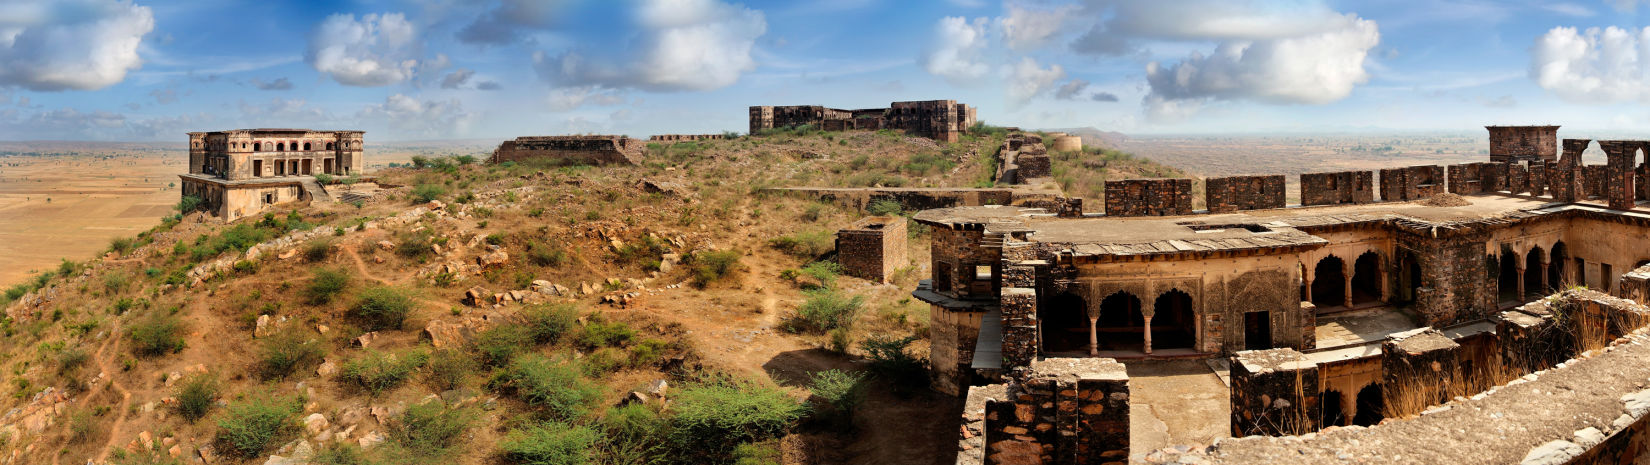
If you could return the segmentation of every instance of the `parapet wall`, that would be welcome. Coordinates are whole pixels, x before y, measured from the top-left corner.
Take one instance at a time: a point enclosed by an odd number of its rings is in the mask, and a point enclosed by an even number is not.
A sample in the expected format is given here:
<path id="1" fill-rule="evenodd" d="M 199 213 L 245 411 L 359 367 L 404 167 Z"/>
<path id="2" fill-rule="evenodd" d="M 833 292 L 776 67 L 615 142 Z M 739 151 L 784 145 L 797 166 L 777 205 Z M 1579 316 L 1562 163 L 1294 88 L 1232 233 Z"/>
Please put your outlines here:
<path id="1" fill-rule="evenodd" d="M 1556 133 L 1559 126 L 1486 126 L 1489 132 L 1491 161 L 1500 163 L 1532 161 L 1557 161 L 1557 153 L 1558 141 Z"/>
<path id="2" fill-rule="evenodd" d="M 1106 181 L 1105 186 L 1105 210 L 1107 216 L 1129 217 L 1134 216 L 1162 216 L 1187 215 L 1192 213 L 1192 184 L 1190 179 L 1131 179 L 1118 181 Z"/>
<path id="3" fill-rule="evenodd" d="M 1380 170 L 1380 185 L 1381 201 L 1407 201 L 1427 199 L 1445 191 L 1445 171 L 1442 166 L 1430 165 L 1422 165 L 1400 168 L 1384 169 Z"/>
<path id="4" fill-rule="evenodd" d="M 641 141 L 624 136 L 606 135 L 589 136 L 566 136 L 522 137 L 501 143 L 489 159 L 489 163 L 518 162 L 533 159 L 541 159 L 572 164 L 638 164 L 641 158 L 643 145 Z"/>
<path id="5" fill-rule="evenodd" d="M 1248 210 L 1282 208 L 1286 206 L 1286 180 L 1284 175 L 1272 175 L 1268 176 L 1241 176 L 1209 178 L 1205 182 L 1206 206 L 1210 213 L 1217 213 Z"/>
<path id="6" fill-rule="evenodd" d="M 1307 206 L 1322 205 L 1361 204 L 1374 202 L 1373 173 L 1368 171 L 1349 171 L 1345 172 L 1310 173 L 1301 174 L 1301 204 Z"/>
<path id="7" fill-rule="evenodd" d="M 653 135 L 648 138 L 649 142 L 670 142 L 691 141 L 714 140 L 725 140 L 729 138 L 724 134 L 665 134 L 663 135 Z"/>
<path id="8" fill-rule="evenodd" d="M 833 202 L 863 210 L 871 203 L 879 201 L 892 201 L 900 204 L 905 211 L 915 211 L 963 206 L 1010 205 L 1015 198 L 1015 191 L 1005 188 L 801 188 L 777 188 L 764 191 L 805 196 Z"/>

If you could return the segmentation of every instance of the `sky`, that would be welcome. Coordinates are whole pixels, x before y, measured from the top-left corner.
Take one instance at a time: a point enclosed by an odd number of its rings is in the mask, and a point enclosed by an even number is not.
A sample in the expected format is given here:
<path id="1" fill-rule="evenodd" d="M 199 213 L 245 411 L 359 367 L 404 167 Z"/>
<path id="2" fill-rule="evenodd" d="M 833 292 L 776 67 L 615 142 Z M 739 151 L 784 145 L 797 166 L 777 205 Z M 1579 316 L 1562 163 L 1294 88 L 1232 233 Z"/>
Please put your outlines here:
<path id="1" fill-rule="evenodd" d="M 751 105 L 822 105 L 839 108 L 875 108 L 894 101 L 952 99 L 978 107 L 978 117 L 987 123 L 1034 128 L 1090 127 L 1129 134 L 1481 131 L 1483 125 L 1560 124 L 1568 131 L 1650 133 L 1650 27 L 1650 2 L 1642 0 L 1566 1 L 1389 0 L 1351 1 L 1278 0 L 834 0 L 826 1 L 626 0 L 366 0 L 324 1 L 0 0 L 0 140 L 185 141 L 185 132 L 261 127 L 365 130 L 375 140 L 499 139 L 527 135 L 590 133 L 633 135 L 744 132 Z"/>

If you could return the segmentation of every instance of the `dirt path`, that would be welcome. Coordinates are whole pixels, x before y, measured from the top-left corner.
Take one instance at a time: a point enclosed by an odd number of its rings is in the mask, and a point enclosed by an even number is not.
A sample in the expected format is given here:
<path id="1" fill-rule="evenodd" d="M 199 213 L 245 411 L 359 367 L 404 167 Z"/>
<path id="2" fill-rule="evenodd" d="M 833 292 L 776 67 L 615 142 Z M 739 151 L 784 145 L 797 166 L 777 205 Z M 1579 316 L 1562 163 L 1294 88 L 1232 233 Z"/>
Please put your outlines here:
<path id="1" fill-rule="evenodd" d="M 355 267 L 357 273 L 366 279 L 386 285 L 392 284 L 391 282 L 375 276 L 368 271 L 366 265 L 353 246 L 347 245 L 339 246 L 350 258 Z"/>
<path id="2" fill-rule="evenodd" d="M 111 335 L 91 357 L 96 367 L 109 378 L 109 390 L 98 391 L 98 395 L 88 395 L 82 399 L 82 408 L 89 406 L 104 393 L 111 392 L 119 394 L 121 398 L 118 403 L 103 402 L 104 405 L 113 405 L 117 408 L 111 409 L 118 414 L 109 428 L 109 437 L 98 452 L 96 462 L 101 463 L 106 462 L 117 441 L 117 434 L 123 426 L 127 418 L 129 409 L 119 407 L 128 404 L 132 394 L 115 376 L 119 372 L 110 354 L 119 350 L 121 330 L 119 319 L 115 319 L 110 329 Z M 62 454 L 54 454 L 52 464 L 57 464 Z"/>

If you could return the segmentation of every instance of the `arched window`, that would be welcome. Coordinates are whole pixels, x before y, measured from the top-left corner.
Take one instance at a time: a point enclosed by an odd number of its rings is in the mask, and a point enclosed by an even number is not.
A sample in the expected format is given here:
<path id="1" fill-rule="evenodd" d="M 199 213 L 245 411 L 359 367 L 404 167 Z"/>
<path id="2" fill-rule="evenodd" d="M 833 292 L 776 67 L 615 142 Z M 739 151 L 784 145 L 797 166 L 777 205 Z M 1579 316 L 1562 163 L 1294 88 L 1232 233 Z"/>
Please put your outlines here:
<path id="1" fill-rule="evenodd" d="M 262 148 L 261 143 L 254 143 L 253 146 L 253 151 L 262 151 Z"/>
<path id="2" fill-rule="evenodd" d="M 278 143 L 276 149 L 276 151 L 285 151 L 285 143 Z"/>
<path id="3" fill-rule="evenodd" d="M 311 150 L 311 145 L 308 141 L 303 144 L 303 150 L 307 151 Z"/>
<path id="4" fill-rule="evenodd" d="M 328 142 L 325 147 L 326 150 L 333 150 L 335 149 L 334 144 L 333 142 Z"/>

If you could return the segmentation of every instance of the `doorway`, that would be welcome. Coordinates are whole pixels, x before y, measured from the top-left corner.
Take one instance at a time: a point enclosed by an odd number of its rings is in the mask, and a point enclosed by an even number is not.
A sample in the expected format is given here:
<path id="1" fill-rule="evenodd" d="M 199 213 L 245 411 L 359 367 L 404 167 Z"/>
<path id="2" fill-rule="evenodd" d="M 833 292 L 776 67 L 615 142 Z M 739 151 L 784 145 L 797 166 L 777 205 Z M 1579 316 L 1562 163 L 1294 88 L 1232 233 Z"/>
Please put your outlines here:
<path id="1" fill-rule="evenodd" d="M 1269 312 L 1263 311 L 1244 313 L 1245 335 L 1245 350 L 1263 350 L 1272 348 Z"/>

